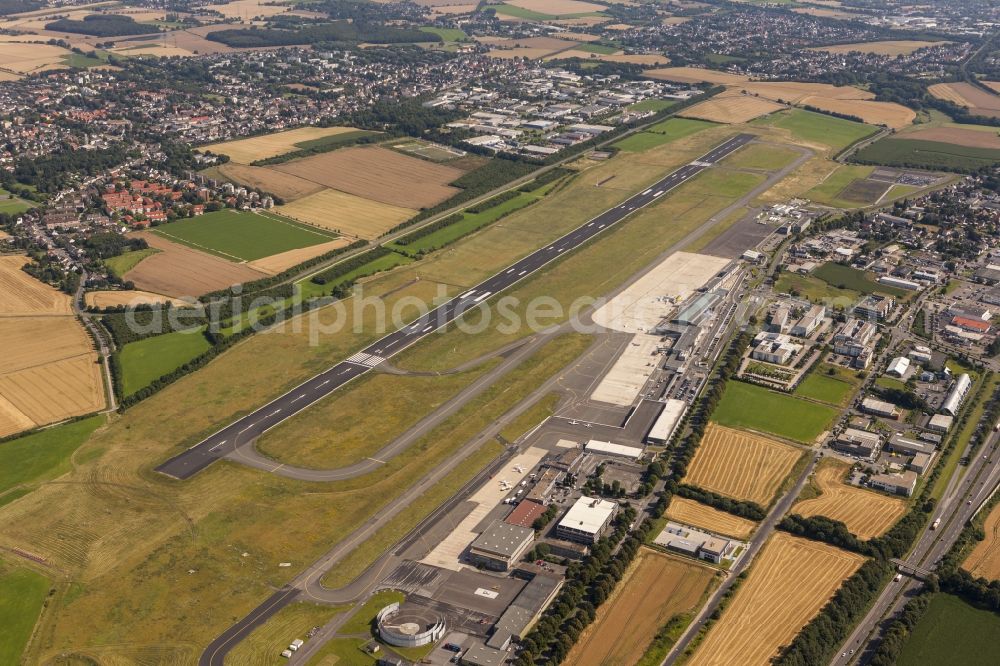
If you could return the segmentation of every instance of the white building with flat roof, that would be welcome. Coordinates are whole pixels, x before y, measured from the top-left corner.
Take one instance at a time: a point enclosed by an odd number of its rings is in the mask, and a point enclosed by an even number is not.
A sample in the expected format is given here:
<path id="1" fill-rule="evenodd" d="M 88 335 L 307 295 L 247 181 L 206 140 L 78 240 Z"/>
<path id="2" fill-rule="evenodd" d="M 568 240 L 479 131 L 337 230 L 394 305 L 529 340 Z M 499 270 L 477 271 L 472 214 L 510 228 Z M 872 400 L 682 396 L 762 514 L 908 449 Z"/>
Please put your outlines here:
<path id="1" fill-rule="evenodd" d="M 569 510 L 557 525 L 556 532 L 557 536 L 567 540 L 590 544 L 596 543 L 607 530 L 617 509 L 618 505 L 614 502 L 597 498 L 581 496 Z"/>
<path id="2" fill-rule="evenodd" d="M 584 450 L 589 453 L 595 453 L 626 458 L 632 460 L 638 460 L 642 453 L 642 448 L 623 445 L 597 440 L 590 440 L 584 445 Z"/>
<path id="3" fill-rule="evenodd" d="M 670 440 L 684 415 L 688 407 L 685 401 L 671 398 L 667 400 L 665 406 L 653 425 L 646 438 L 646 441 L 651 444 L 665 444 Z"/>

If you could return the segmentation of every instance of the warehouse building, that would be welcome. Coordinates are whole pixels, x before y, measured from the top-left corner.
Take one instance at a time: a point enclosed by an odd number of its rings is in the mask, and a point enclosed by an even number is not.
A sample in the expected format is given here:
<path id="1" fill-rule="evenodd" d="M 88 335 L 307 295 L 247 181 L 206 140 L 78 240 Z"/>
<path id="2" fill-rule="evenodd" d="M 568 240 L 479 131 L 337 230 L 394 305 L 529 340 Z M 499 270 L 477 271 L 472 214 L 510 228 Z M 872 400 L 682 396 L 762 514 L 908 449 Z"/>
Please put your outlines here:
<path id="1" fill-rule="evenodd" d="M 469 550 L 469 560 L 474 564 L 494 571 L 506 571 L 521 558 L 530 547 L 534 539 L 534 530 L 500 521 L 495 521 L 471 543 Z"/>
<path id="2" fill-rule="evenodd" d="M 836 451 L 861 458 L 873 458 L 880 450 L 881 439 L 878 434 L 855 428 L 848 427 L 832 442 L 831 447 Z"/>
<path id="3" fill-rule="evenodd" d="M 867 413 L 885 418 L 894 419 L 898 419 L 899 415 L 899 411 L 894 404 L 869 397 L 867 397 L 862 400 L 861 410 Z"/>
<path id="4" fill-rule="evenodd" d="M 585 452 L 593 454 L 600 454 L 608 456 L 619 457 L 634 461 L 639 459 L 642 454 L 642 448 L 628 446 L 597 440 L 589 440 L 584 447 Z"/>
<path id="5" fill-rule="evenodd" d="M 970 389 L 972 384 L 970 376 L 964 373 L 957 378 L 954 385 L 948 395 L 943 402 L 939 411 L 944 414 L 952 416 L 957 416 L 962 404 Z"/>
<path id="6" fill-rule="evenodd" d="M 556 531 L 557 536 L 566 540 L 589 544 L 596 543 L 608 530 L 618 506 L 615 502 L 585 496 L 581 496 L 569 510 L 558 524 Z"/>
<path id="7" fill-rule="evenodd" d="M 522 527 L 531 528 L 535 520 L 542 516 L 546 510 L 544 505 L 538 502 L 526 499 L 520 502 L 515 508 L 504 520 L 505 523 Z"/>
<path id="8" fill-rule="evenodd" d="M 936 414 L 929 419 L 927 426 L 928 429 L 942 433 L 947 433 L 954 421 L 954 417 L 946 414 Z"/>
<path id="9" fill-rule="evenodd" d="M 891 360 L 887 369 L 886 375 L 901 378 L 907 373 L 910 363 L 909 358 L 900 356 L 902 357 L 897 357 Z"/>
<path id="10" fill-rule="evenodd" d="M 682 400 L 672 399 L 668 399 L 662 411 L 654 423 L 646 438 L 647 443 L 659 445 L 665 444 L 670 441 L 677 427 L 684 415 L 688 407 L 687 403 Z"/>
<path id="11" fill-rule="evenodd" d="M 869 481 L 870 485 L 874 488 L 897 495 L 910 496 L 915 488 L 918 477 L 917 473 L 911 470 L 898 474 L 877 474 L 872 476 Z"/>
<path id="12" fill-rule="evenodd" d="M 899 454 L 906 455 L 915 455 L 919 453 L 929 454 L 933 454 L 937 447 L 932 442 L 923 442 L 908 438 L 902 435 L 897 433 L 890 438 L 886 444 L 886 450 Z"/>

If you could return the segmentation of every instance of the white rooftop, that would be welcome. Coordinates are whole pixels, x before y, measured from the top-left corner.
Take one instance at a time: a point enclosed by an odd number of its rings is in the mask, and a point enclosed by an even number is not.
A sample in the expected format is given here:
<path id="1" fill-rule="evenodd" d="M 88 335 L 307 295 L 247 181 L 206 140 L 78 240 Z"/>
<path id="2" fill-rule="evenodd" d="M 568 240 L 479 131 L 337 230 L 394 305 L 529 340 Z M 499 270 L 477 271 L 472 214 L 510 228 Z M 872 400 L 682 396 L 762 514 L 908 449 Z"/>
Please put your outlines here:
<path id="1" fill-rule="evenodd" d="M 565 515 L 558 525 L 588 533 L 596 533 L 605 525 L 617 506 L 616 502 L 585 496 L 581 496 Z"/>
<path id="2" fill-rule="evenodd" d="M 589 440 L 583 449 L 590 453 L 601 453 L 637 459 L 642 455 L 642 448 L 628 446 L 597 440 Z"/>

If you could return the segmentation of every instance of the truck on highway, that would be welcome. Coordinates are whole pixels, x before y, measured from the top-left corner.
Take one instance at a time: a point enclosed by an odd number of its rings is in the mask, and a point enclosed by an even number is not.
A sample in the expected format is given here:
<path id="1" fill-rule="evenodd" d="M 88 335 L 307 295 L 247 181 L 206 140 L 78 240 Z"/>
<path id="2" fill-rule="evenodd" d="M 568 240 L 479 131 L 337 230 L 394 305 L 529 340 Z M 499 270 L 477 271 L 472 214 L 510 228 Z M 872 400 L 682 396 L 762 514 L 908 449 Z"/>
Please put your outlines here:
<path id="1" fill-rule="evenodd" d="M 936 518 L 932 523 L 930 527 L 931 530 L 936 530 L 939 526 L 941 522 L 941 518 Z"/>

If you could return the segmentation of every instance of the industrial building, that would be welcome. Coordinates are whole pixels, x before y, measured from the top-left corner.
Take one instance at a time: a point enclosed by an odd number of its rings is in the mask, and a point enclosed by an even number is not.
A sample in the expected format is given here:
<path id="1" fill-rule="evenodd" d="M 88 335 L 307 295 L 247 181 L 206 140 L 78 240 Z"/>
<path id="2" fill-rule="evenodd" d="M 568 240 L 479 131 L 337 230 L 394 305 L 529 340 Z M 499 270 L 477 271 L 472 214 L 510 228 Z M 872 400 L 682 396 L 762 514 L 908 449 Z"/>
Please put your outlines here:
<path id="1" fill-rule="evenodd" d="M 619 457 L 634 461 L 638 460 L 642 454 L 642 448 L 622 445 L 598 440 L 589 440 L 584 447 L 585 452 L 593 454 L 601 454 L 609 456 Z"/>
<path id="2" fill-rule="evenodd" d="M 937 447 L 932 442 L 923 442 L 905 437 L 898 433 L 891 436 L 885 446 L 885 450 L 904 455 L 915 455 L 919 453 L 929 454 L 933 454 Z"/>
<path id="3" fill-rule="evenodd" d="M 671 398 L 667 400 L 663 409 L 646 437 L 646 442 L 650 444 L 662 445 L 670 441 L 677 427 L 689 407 L 685 401 Z"/>
<path id="4" fill-rule="evenodd" d="M 916 291 L 921 289 L 922 285 L 917 282 L 891 276 L 883 276 L 878 278 L 878 282 L 887 286 L 898 288 L 911 291 Z"/>
<path id="5" fill-rule="evenodd" d="M 539 518 L 546 510 L 544 505 L 536 501 L 525 499 L 518 504 L 515 508 L 504 520 L 505 523 L 522 527 L 531 528 L 535 520 Z"/>
<path id="6" fill-rule="evenodd" d="M 673 323 L 678 324 L 698 325 L 702 321 L 713 306 L 722 298 L 726 295 L 726 291 L 722 289 L 716 290 L 698 294 L 681 308 L 672 320 Z"/>
<path id="7" fill-rule="evenodd" d="M 473 541 L 469 548 L 469 560 L 474 564 L 494 571 L 506 571 L 524 555 L 530 547 L 534 539 L 534 530 L 502 521 L 495 521 Z"/>
<path id="8" fill-rule="evenodd" d="M 911 470 L 898 474 L 877 474 L 872 476 L 869 480 L 869 484 L 874 488 L 897 495 L 910 496 L 915 488 L 918 477 L 917 473 Z"/>
<path id="9" fill-rule="evenodd" d="M 563 579 L 537 572 L 518 594 L 493 626 L 491 636 L 486 642 L 487 647 L 499 650 L 507 650 L 512 640 L 519 640 L 529 632 L 544 610 L 553 600 L 562 586 Z"/>
<path id="10" fill-rule="evenodd" d="M 953 416 L 944 414 L 936 414 L 929 419 L 927 426 L 928 429 L 946 434 L 953 424 L 954 418 Z"/>
<path id="11" fill-rule="evenodd" d="M 867 397 L 862 400 L 861 409 L 863 412 L 890 419 L 898 419 L 899 415 L 899 410 L 894 404 L 869 397 Z"/>
<path id="12" fill-rule="evenodd" d="M 719 564 L 734 551 L 738 543 L 721 537 L 673 522 L 668 522 L 662 532 L 655 538 L 653 542 L 668 549 L 685 555 Z"/>
<path id="13" fill-rule="evenodd" d="M 836 451 L 861 458 L 873 458 L 879 451 L 881 444 L 881 438 L 878 434 L 855 428 L 849 427 L 836 437 L 830 446 Z"/>
<path id="14" fill-rule="evenodd" d="M 956 416 L 960 410 L 961 405 L 972 386 L 971 377 L 967 374 L 963 372 L 956 380 L 951 390 L 943 402 L 939 411 L 943 414 L 952 416 Z"/>
<path id="15" fill-rule="evenodd" d="M 892 359 L 886 371 L 886 375 L 901 378 L 905 376 L 910 366 L 909 358 L 900 356 Z"/>
<path id="16" fill-rule="evenodd" d="M 607 531 L 616 512 L 618 505 L 614 502 L 597 498 L 581 496 L 567 512 L 557 526 L 556 531 L 557 536 L 566 540 L 589 544 L 596 543 Z"/>

